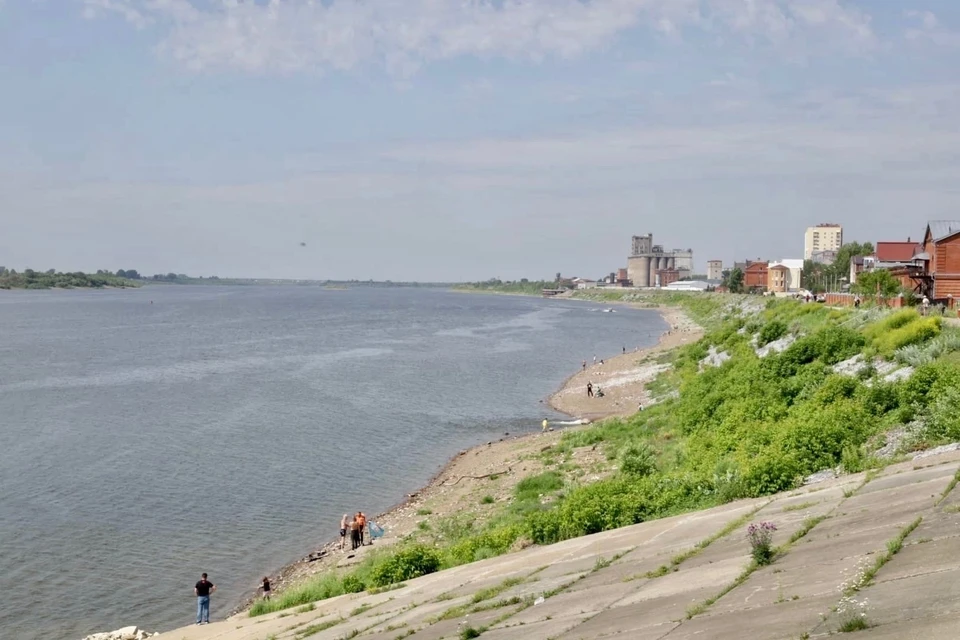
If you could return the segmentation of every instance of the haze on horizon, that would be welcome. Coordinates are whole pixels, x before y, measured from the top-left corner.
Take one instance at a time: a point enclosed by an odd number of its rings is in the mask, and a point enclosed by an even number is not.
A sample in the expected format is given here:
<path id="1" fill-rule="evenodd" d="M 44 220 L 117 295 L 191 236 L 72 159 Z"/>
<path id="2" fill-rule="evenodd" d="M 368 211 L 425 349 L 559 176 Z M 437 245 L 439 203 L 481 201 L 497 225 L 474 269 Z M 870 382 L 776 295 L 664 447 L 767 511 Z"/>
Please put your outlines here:
<path id="1" fill-rule="evenodd" d="M 861 0 L 342 0 L 0 0 L 0 264 L 14 268 L 78 270 L 115 269 L 244 277 L 437 280 L 598 275 L 624 265 L 631 235 L 652 232 L 658 244 L 694 249 L 698 271 L 708 258 L 802 258 L 802 229 L 818 222 L 842 222 L 847 240 L 896 240 L 919 236 L 927 219 L 960 218 L 960 4 L 953 0 L 874 2 Z"/>

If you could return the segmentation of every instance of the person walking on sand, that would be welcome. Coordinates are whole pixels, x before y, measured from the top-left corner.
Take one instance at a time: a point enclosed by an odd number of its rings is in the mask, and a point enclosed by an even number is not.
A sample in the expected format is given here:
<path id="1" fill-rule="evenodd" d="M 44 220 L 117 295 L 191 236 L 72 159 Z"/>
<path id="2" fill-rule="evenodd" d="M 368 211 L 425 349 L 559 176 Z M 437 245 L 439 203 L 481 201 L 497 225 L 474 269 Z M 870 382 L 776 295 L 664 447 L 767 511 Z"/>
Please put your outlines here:
<path id="1" fill-rule="evenodd" d="M 348 514 L 343 514 L 340 524 L 340 549 L 343 550 L 345 543 L 346 536 L 349 523 L 349 518 Z"/>
<path id="2" fill-rule="evenodd" d="M 263 598 L 266 600 L 270 600 L 271 594 L 271 586 L 270 582 L 269 577 L 264 577 L 261 583 L 261 587 L 263 594 Z"/>
<path id="3" fill-rule="evenodd" d="M 359 542 L 360 546 L 364 546 L 364 532 L 366 525 L 366 517 L 362 512 L 358 512 L 356 518 L 359 525 Z"/>
<path id="4" fill-rule="evenodd" d="M 210 595 L 216 590 L 216 586 L 208 580 L 207 574 L 203 573 L 200 580 L 195 584 L 195 594 L 197 597 L 197 620 L 196 624 L 209 624 L 209 617 Z"/>
<path id="5" fill-rule="evenodd" d="M 587 396 L 588 398 L 592 398 L 594 394 L 593 393 L 593 387 L 592 382 L 588 382 L 586 388 L 587 392 Z"/>

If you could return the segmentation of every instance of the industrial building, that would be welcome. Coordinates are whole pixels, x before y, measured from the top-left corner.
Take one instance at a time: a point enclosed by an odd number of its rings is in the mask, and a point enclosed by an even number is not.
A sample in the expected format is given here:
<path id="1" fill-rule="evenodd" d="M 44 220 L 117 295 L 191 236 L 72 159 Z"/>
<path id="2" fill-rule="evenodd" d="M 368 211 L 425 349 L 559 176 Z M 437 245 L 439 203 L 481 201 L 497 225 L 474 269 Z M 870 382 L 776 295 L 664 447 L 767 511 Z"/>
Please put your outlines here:
<path id="1" fill-rule="evenodd" d="M 723 276 L 723 265 L 722 260 L 709 260 L 707 263 L 707 280 L 722 280 Z"/>
<path id="2" fill-rule="evenodd" d="M 663 246 L 653 244 L 653 234 L 648 234 L 640 236 L 632 236 L 631 254 L 628 258 L 627 274 L 634 287 L 655 287 L 689 277 L 693 271 L 693 254 L 692 249 L 676 249 L 669 251 L 664 250 Z"/>

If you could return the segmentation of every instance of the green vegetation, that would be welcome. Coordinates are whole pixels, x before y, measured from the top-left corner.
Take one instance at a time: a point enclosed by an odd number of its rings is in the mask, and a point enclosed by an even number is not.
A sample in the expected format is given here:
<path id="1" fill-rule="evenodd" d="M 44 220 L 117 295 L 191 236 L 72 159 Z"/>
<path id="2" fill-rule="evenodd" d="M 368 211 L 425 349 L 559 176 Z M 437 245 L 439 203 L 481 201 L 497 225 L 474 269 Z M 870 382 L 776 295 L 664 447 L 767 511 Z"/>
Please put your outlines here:
<path id="1" fill-rule="evenodd" d="M 53 270 L 42 272 L 26 269 L 21 272 L 0 267 L 0 289 L 44 289 L 59 288 L 68 289 L 77 288 L 136 287 L 140 285 L 135 281 L 103 272 L 93 275 L 78 272 L 64 273 Z"/>
<path id="2" fill-rule="evenodd" d="M 677 304 L 709 330 L 699 342 L 681 348 L 672 354 L 668 399 L 626 419 L 613 419 L 563 434 L 559 442 L 538 454 L 550 470 L 522 479 L 511 497 L 484 509 L 485 521 L 467 513 L 432 519 L 430 528 L 415 531 L 394 547 L 370 553 L 360 565 L 346 572 L 325 574 L 270 601 L 259 601 L 250 613 L 256 615 L 346 593 L 378 588 L 446 568 L 502 554 L 532 543 L 546 544 L 745 498 L 759 497 L 794 488 L 809 474 L 839 466 L 861 470 L 880 464 L 872 455 L 886 432 L 910 423 L 908 448 L 922 448 L 960 439 L 960 365 L 943 358 L 920 364 L 909 378 L 885 380 L 871 367 L 857 375 L 835 373 L 833 366 L 847 360 L 894 356 L 906 347 L 925 349 L 955 332 L 910 310 L 896 312 L 835 310 L 819 305 L 746 296 L 664 293 L 641 298 L 654 304 Z M 597 449 L 606 460 L 595 476 L 575 473 L 574 450 Z M 795 340 L 783 350 L 760 357 L 755 349 L 759 343 L 790 335 Z M 731 356 L 720 367 L 701 364 L 711 349 Z M 590 291 L 592 299 L 606 298 L 612 291 Z M 802 536 L 822 518 L 807 520 Z M 669 566 L 655 572 L 660 575 L 673 570 Z"/>
<path id="3" fill-rule="evenodd" d="M 525 295 L 541 295 L 544 289 L 554 289 L 560 287 L 556 281 L 531 281 L 526 279 L 505 282 L 498 279 L 492 279 L 484 282 L 461 284 L 454 287 L 454 290 L 476 292 Z"/>

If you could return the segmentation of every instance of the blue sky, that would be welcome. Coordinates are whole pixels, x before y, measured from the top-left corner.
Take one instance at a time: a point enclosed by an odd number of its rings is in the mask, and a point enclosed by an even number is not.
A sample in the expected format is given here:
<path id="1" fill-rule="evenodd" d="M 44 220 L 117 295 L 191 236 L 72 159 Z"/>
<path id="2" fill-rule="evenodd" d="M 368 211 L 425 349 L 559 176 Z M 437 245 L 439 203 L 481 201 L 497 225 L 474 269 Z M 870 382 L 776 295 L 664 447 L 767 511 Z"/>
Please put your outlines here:
<path id="1" fill-rule="evenodd" d="M 0 0 L 0 264 L 13 268 L 114 269 L 242 276 L 419 280 L 542 277 L 558 272 L 596 276 L 624 265 L 631 234 L 653 232 L 658 243 L 694 249 L 696 260 L 800 257 L 804 227 L 820 222 L 842 222 L 849 240 L 893 240 L 919 236 L 927 219 L 960 218 L 960 4 L 954 0 L 489 0 Z"/>

